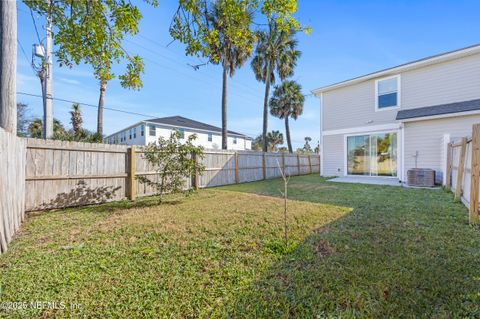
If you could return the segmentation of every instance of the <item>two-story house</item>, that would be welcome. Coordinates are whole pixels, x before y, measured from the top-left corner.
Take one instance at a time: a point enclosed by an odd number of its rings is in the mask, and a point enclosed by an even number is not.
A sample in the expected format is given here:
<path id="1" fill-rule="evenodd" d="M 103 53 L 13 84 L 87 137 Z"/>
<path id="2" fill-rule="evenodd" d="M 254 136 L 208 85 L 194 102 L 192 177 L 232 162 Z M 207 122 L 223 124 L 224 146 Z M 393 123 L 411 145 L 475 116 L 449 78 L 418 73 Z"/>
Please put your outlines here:
<path id="1" fill-rule="evenodd" d="M 139 122 L 108 136 L 104 139 L 105 143 L 112 144 L 135 145 L 145 145 L 156 142 L 160 137 L 169 138 L 172 132 L 179 131 L 181 135 L 184 139 L 191 135 L 196 134 L 197 138 L 194 142 L 195 145 L 202 146 L 207 149 L 217 149 L 221 148 L 222 137 L 220 128 L 204 123 L 196 121 L 180 116 L 170 116 L 172 117 L 157 118 Z M 228 149 L 235 150 L 250 150 L 252 142 L 251 138 L 243 134 L 231 131 L 228 131 L 228 136 L 227 141 Z"/>
<path id="2" fill-rule="evenodd" d="M 396 178 L 404 182 L 410 168 L 428 168 L 436 170 L 436 183 L 442 183 L 446 166 L 446 146 L 448 142 L 459 137 L 470 136 L 473 123 L 480 123 L 480 44 L 466 48 L 433 56 L 316 89 L 312 92 L 320 98 L 321 112 L 321 175 L 326 176 L 367 176 Z"/>

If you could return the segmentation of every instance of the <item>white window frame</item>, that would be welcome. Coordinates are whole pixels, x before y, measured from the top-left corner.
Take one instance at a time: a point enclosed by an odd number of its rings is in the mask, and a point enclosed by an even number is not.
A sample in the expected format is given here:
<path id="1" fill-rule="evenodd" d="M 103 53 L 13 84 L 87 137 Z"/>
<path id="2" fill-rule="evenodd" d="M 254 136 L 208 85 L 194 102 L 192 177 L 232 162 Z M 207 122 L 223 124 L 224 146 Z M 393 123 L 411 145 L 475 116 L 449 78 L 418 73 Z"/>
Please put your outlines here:
<path id="1" fill-rule="evenodd" d="M 375 82 L 375 112 L 381 111 L 385 111 L 399 109 L 401 106 L 401 75 L 399 74 L 397 75 L 392 76 L 376 79 Z M 391 79 L 396 77 L 397 81 L 397 105 L 387 107 L 379 108 L 378 101 L 379 94 L 378 89 L 378 83 L 382 81 Z"/>
<path id="2" fill-rule="evenodd" d="M 149 124 L 148 127 L 148 136 L 154 136 L 155 138 L 156 134 L 156 125 L 152 124 Z M 153 128 L 153 133 L 154 133 L 153 135 L 151 134 L 152 130 Z"/>
<path id="3" fill-rule="evenodd" d="M 213 133 L 207 133 L 207 141 L 209 142 L 213 142 Z"/>

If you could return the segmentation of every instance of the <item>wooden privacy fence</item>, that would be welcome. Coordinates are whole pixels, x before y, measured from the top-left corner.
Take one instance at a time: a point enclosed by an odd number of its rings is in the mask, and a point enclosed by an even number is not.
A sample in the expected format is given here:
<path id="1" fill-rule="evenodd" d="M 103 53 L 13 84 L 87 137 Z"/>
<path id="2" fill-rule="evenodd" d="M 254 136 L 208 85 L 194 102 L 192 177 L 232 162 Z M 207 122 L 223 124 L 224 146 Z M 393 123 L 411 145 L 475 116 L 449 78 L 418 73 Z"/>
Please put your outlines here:
<path id="1" fill-rule="evenodd" d="M 33 139 L 26 139 L 26 187 L 25 206 L 27 211 L 59 208 L 99 203 L 109 201 L 153 195 L 155 191 L 154 187 L 141 183 L 136 176 L 147 176 L 154 180 L 158 177 L 154 167 L 143 157 L 143 147 L 132 147 L 121 145 L 96 144 Z M 241 151 L 235 152 L 229 151 L 205 150 L 203 159 L 198 159 L 206 168 L 205 172 L 199 176 L 193 176 L 186 180 L 186 187 L 204 188 L 280 177 L 279 165 L 290 175 L 300 175 L 320 172 L 320 160 L 318 155 L 311 155 Z"/>
<path id="2" fill-rule="evenodd" d="M 19 227 L 25 216 L 25 140 L 17 137 L 13 134 L 8 133 L 0 128 L 0 221 L 0 253 L 5 252 L 8 244 L 11 240 L 13 235 Z"/>
<path id="3" fill-rule="evenodd" d="M 455 194 L 455 200 L 462 201 L 469 209 L 469 219 L 470 223 L 475 224 L 479 222 L 479 197 L 480 175 L 480 124 L 475 124 L 472 129 L 472 136 L 459 139 L 448 144 L 447 151 L 447 161 L 446 184 Z"/>

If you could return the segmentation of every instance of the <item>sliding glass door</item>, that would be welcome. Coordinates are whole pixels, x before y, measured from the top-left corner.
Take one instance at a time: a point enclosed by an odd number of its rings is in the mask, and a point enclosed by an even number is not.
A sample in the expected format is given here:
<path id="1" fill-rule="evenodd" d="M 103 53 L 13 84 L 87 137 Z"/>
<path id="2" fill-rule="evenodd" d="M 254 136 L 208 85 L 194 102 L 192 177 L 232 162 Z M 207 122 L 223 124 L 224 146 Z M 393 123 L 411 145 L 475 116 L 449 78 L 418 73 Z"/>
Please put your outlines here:
<path id="1" fill-rule="evenodd" d="M 397 177 L 397 133 L 379 133 L 374 134 L 353 136 L 347 136 L 347 175 L 382 176 Z"/>

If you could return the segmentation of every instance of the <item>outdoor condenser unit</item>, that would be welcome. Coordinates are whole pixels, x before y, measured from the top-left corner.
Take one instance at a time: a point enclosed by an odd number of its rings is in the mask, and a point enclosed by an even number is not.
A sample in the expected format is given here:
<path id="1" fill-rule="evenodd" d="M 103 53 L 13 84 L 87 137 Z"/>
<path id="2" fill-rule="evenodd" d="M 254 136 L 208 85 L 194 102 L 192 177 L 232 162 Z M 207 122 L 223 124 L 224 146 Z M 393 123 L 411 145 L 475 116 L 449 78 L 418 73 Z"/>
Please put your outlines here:
<path id="1" fill-rule="evenodd" d="M 432 169 L 419 168 L 415 168 L 407 171 L 407 183 L 409 186 L 422 187 L 433 187 L 435 184 L 435 171 Z"/>

